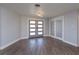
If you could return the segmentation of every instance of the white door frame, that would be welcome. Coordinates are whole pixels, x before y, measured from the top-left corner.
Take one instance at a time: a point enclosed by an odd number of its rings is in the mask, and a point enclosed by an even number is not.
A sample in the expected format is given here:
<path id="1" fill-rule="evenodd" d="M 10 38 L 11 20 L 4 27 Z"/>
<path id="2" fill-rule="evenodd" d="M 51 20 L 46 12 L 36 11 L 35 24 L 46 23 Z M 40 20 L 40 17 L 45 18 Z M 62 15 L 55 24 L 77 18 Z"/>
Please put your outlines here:
<path id="1" fill-rule="evenodd" d="M 29 18 L 29 23 L 32 19 L 33 22 L 34 19 L 35 22 L 42 21 L 43 22 L 42 26 L 43 24 L 42 30 L 43 28 L 42 34 L 43 32 L 42 37 L 44 34 L 44 21 L 41 19 Z M 29 38 L 30 36 L 30 27 L 29 28 Z M 39 31 L 36 30 L 36 36 L 38 33 L 37 32 Z M 37 24 L 36 22 L 35 26 L 39 25 Z M 30 22 L 29 25 L 30 26 Z M 36 28 L 37 28 L 37 27 L 36 26 Z M 39 34 L 39 36 L 40 36 L 40 35 Z"/>
<path id="2" fill-rule="evenodd" d="M 54 36 L 51 35 L 52 37 L 62 40 L 64 39 L 64 16 L 60 16 L 62 17 L 56 17 L 58 18 L 51 19 L 51 23 L 53 20 L 54 24 Z M 56 36 L 56 21 L 58 20 L 62 20 L 62 38 Z M 50 24 L 50 23 L 49 22 L 49 24 Z M 51 24 L 51 26 L 52 26 L 52 25 Z M 51 29 L 52 31 L 52 28 Z"/>

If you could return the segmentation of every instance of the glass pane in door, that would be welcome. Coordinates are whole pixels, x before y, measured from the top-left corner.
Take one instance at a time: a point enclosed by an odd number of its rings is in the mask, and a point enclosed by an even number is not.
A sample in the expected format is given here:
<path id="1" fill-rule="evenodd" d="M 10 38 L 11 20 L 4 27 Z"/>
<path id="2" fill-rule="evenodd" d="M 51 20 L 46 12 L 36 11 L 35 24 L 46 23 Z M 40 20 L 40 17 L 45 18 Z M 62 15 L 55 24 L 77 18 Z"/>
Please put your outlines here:
<path id="1" fill-rule="evenodd" d="M 42 24 L 44 22 L 40 21 L 39 20 L 38 24 Z"/>
<path id="2" fill-rule="evenodd" d="M 42 29 L 38 28 L 38 31 L 42 31 L 44 29 L 40 28 Z"/>
<path id="3" fill-rule="evenodd" d="M 35 35 L 35 32 L 31 32 L 30 35 Z"/>
<path id="4" fill-rule="evenodd" d="M 35 24 L 35 21 L 30 21 L 30 24 Z"/>
<path id="5" fill-rule="evenodd" d="M 30 31 L 35 31 L 35 29 L 30 29 Z"/>
<path id="6" fill-rule="evenodd" d="M 42 25 L 38 25 L 38 27 L 42 27 Z"/>
<path id="7" fill-rule="evenodd" d="M 35 25 L 30 25 L 30 27 L 35 27 Z"/>
<path id="8" fill-rule="evenodd" d="M 42 35 L 43 33 L 42 32 L 38 32 L 38 35 Z"/>

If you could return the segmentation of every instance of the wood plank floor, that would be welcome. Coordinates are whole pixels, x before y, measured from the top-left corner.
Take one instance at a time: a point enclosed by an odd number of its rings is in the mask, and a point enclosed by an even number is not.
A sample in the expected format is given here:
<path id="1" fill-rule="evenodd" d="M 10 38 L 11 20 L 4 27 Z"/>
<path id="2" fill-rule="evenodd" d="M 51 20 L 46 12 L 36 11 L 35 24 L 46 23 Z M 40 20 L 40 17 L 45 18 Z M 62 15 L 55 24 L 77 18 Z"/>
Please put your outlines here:
<path id="1" fill-rule="evenodd" d="M 65 43 L 59 40 L 52 38 L 48 37 L 44 37 L 42 38 L 28 39 L 29 40 L 24 39 L 19 41 L 5 49 L 0 52 L 2 56 L 3 55 L 78 55 L 79 53 L 79 48 L 77 48 L 68 44 Z"/>

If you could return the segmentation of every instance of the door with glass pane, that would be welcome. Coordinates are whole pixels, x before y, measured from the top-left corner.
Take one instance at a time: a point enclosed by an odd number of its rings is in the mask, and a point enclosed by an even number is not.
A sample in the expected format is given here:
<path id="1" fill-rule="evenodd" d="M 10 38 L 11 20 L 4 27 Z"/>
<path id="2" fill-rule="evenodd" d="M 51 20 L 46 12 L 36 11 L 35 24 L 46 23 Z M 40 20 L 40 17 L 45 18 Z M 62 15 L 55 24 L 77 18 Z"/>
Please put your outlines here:
<path id="1" fill-rule="evenodd" d="M 39 37 L 43 36 L 43 21 L 41 20 L 30 20 L 29 23 L 29 27 L 30 31 L 29 32 L 29 36 L 30 38 Z"/>
<path id="2" fill-rule="evenodd" d="M 38 20 L 37 23 L 37 34 L 38 36 L 36 37 L 40 37 L 43 36 L 43 20 Z"/>
<path id="3" fill-rule="evenodd" d="M 36 21 L 34 20 L 30 20 L 29 23 L 29 37 L 35 37 L 36 35 Z"/>

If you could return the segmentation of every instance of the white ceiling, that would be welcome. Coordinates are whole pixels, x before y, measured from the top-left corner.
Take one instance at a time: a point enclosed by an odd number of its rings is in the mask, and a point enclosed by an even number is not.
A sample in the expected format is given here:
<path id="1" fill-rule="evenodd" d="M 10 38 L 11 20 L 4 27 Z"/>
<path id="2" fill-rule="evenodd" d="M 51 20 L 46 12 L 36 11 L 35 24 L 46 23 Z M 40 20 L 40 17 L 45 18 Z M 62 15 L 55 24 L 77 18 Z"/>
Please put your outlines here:
<path id="1" fill-rule="evenodd" d="M 77 3 L 40 3 L 41 7 L 42 8 L 44 12 L 44 16 L 49 17 L 51 17 L 56 16 L 61 14 L 72 10 L 79 9 L 79 4 Z M 34 5 L 34 3 L 15 3 L 17 4 L 13 3 L 11 4 L 12 3 L 8 4 L 9 3 L 5 4 L 0 4 L 0 6 L 4 6 L 13 10 L 18 13 L 22 15 L 31 16 L 31 10 Z"/>

